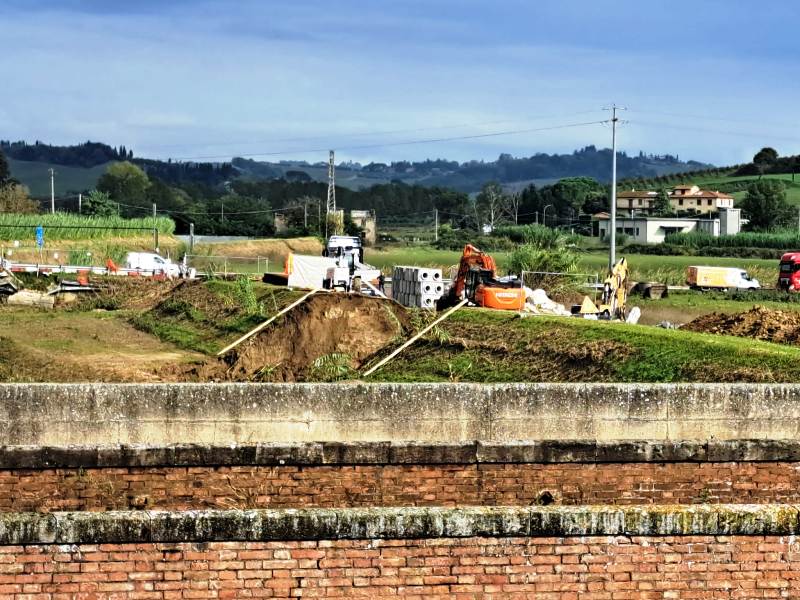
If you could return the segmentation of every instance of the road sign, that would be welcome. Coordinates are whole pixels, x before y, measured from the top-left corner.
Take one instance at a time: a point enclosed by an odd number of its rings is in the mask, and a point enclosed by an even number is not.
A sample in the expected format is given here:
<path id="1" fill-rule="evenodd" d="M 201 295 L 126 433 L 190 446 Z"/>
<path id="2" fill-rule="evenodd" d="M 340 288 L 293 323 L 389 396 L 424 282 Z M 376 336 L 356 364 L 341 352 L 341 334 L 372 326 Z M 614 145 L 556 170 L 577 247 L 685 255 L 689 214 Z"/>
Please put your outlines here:
<path id="1" fill-rule="evenodd" d="M 44 230 L 43 226 L 37 226 L 35 231 L 36 239 L 36 245 L 41 249 L 44 245 Z"/>

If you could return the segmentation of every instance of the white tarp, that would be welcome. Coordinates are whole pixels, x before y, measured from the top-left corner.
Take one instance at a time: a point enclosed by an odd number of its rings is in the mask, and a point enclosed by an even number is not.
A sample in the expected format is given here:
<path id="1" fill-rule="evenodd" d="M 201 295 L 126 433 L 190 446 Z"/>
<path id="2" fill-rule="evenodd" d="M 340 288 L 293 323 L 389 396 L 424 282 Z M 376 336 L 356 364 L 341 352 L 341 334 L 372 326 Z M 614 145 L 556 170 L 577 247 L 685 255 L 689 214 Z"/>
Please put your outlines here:
<path id="1" fill-rule="evenodd" d="M 334 258 L 309 255 L 290 254 L 287 258 L 287 273 L 288 277 L 287 284 L 289 288 L 300 288 L 309 289 L 322 288 L 324 279 L 327 278 L 328 270 L 336 267 L 336 262 Z"/>

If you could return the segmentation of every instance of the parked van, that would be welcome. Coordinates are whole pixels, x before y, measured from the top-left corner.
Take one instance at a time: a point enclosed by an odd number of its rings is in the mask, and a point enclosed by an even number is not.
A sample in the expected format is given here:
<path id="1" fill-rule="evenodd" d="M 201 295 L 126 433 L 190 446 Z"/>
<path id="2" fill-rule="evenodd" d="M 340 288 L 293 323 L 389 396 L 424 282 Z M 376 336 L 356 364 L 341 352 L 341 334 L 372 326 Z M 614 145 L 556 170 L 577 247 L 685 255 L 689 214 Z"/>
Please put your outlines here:
<path id="1" fill-rule="evenodd" d="M 693 289 L 716 289 L 737 290 L 758 289 L 761 287 L 759 281 L 751 278 L 745 269 L 736 268 L 698 266 L 689 266 L 687 269 L 687 284 Z"/>
<path id="2" fill-rule="evenodd" d="M 126 254 L 125 268 L 144 271 L 161 272 L 171 277 L 179 277 L 182 275 L 180 265 L 173 263 L 170 259 L 162 257 L 156 253 L 144 252 L 130 252 Z"/>

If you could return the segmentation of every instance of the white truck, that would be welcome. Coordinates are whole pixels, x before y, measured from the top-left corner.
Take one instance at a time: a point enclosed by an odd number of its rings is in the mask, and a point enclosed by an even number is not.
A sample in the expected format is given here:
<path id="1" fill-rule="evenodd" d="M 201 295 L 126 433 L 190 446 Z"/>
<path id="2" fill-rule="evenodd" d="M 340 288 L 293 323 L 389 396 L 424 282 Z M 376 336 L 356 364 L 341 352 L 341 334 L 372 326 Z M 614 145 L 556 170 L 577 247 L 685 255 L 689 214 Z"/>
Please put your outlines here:
<path id="1" fill-rule="evenodd" d="M 170 277 L 181 277 L 184 273 L 181 265 L 174 263 L 169 258 L 164 258 L 155 253 L 147 252 L 130 252 L 126 254 L 125 263 L 125 269 L 158 272 L 162 272 Z"/>
<path id="2" fill-rule="evenodd" d="M 738 268 L 700 266 L 689 266 L 687 269 L 687 284 L 693 289 L 707 290 L 712 289 L 739 290 L 758 289 L 761 287 L 759 281 L 750 277 L 746 270 Z"/>

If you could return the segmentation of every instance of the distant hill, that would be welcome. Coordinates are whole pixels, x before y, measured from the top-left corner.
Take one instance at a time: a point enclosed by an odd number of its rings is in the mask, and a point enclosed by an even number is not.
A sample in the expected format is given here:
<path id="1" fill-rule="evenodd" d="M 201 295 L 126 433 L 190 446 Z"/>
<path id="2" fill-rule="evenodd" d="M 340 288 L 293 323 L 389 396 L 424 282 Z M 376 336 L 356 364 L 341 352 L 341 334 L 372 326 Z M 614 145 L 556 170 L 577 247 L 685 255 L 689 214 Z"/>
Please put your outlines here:
<path id="1" fill-rule="evenodd" d="M 353 189 L 361 189 L 372 185 L 400 181 L 409 184 L 446 187 L 466 192 L 476 192 L 486 181 L 497 181 L 510 188 L 518 189 L 531 183 L 543 185 L 565 177 L 588 176 L 604 182 L 610 180 L 611 150 L 589 146 L 569 154 L 553 154 L 539 153 L 529 157 L 516 158 L 504 153 L 495 161 L 472 161 L 461 163 L 439 159 L 415 162 L 371 163 L 364 165 L 356 163 L 341 163 L 337 165 L 337 184 Z M 618 173 L 620 178 L 651 178 L 673 173 L 703 170 L 713 166 L 695 161 L 681 161 L 678 157 L 669 155 L 647 155 L 641 152 L 635 156 L 618 153 Z M 238 176 L 247 179 L 285 177 L 305 173 L 312 181 L 325 181 L 327 177 L 327 165 L 323 163 L 310 164 L 305 162 L 285 161 L 278 163 L 262 162 L 235 157 L 231 164 L 238 172 Z"/>
<path id="2" fill-rule="evenodd" d="M 64 166 L 56 163 L 24 161 L 13 159 L 8 159 L 11 176 L 28 187 L 32 196 L 38 198 L 50 195 L 50 182 L 49 169 L 53 168 L 55 172 L 55 188 L 57 197 L 73 194 L 94 188 L 99 178 L 103 174 L 110 162 L 100 164 L 89 168 Z"/>
<path id="3" fill-rule="evenodd" d="M 12 175 L 30 188 L 33 195 L 39 197 L 50 194 L 48 168 L 53 167 L 58 173 L 56 183 L 57 194 L 71 193 L 90 189 L 111 161 L 129 160 L 142 167 L 151 176 L 173 185 L 198 184 L 214 187 L 235 180 L 253 181 L 275 179 L 299 182 L 325 182 L 327 178 L 327 164 L 323 162 L 312 164 L 300 161 L 264 162 L 235 157 L 231 162 L 211 163 L 177 162 L 135 157 L 132 150 L 91 141 L 73 146 L 54 146 L 39 142 L 33 144 L 0 140 L 0 148 L 10 159 Z M 395 182 L 428 187 L 444 187 L 470 193 L 477 192 L 487 181 L 498 181 L 510 190 L 518 190 L 529 184 L 546 185 L 564 177 L 587 176 L 606 183 L 610 178 L 611 150 L 588 146 L 569 154 L 538 153 L 528 157 L 514 157 L 504 153 L 494 161 L 470 161 L 462 163 L 440 159 L 411 162 L 407 161 L 363 164 L 348 162 L 337 164 L 337 185 L 354 190 L 360 190 L 374 185 Z M 618 173 L 620 178 L 653 178 L 675 173 L 704 170 L 713 166 L 693 161 L 681 161 L 677 156 L 645 154 L 641 152 L 636 156 L 618 153 Z"/>

